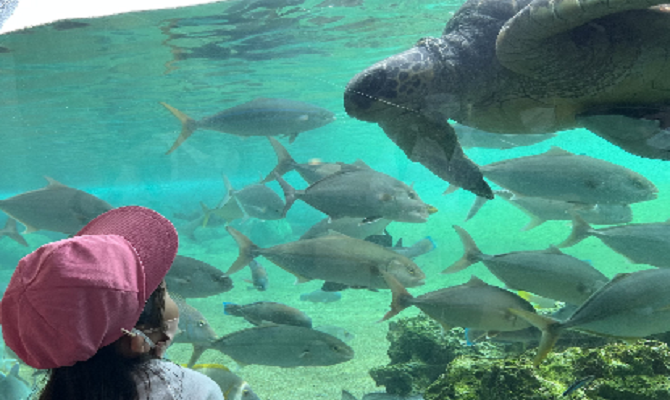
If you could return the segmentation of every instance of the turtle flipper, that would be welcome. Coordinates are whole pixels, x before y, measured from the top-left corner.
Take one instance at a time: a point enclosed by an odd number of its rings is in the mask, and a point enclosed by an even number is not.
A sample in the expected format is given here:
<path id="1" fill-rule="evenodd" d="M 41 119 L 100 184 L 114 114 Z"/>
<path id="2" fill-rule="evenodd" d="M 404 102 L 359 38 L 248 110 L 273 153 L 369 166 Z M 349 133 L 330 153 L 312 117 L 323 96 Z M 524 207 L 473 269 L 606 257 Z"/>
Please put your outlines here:
<path id="1" fill-rule="evenodd" d="M 612 0 L 608 1 L 594 0 L 534 0 L 507 21 L 500 31 L 496 43 L 496 54 L 499 62 L 508 69 L 520 74 L 553 82 L 571 80 L 567 83 L 571 92 L 592 89 L 615 83 L 623 76 L 630 72 L 637 60 L 642 38 L 635 34 L 634 23 L 642 14 L 624 13 L 633 10 L 647 10 L 649 19 L 653 18 L 652 14 L 659 14 L 657 10 L 651 10 L 650 7 L 665 4 L 668 0 Z M 592 78 L 600 84 L 594 86 Z M 592 82 L 587 85 L 580 85 L 584 82 Z"/>
<path id="2" fill-rule="evenodd" d="M 431 117 L 412 112 L 400 113 L 397 117 L 378 123 L 384 131 L 405 153 L 411 161 L 420 163 L 440 178 L 456 186 L 461 187 L 478 195 L 491 199 L 493 195 L 492 190 L 484 180 L 478 166 L 469 159 L 463 152 L 453 128 L 446 122 L 446 118 L 439 116 Z"/>

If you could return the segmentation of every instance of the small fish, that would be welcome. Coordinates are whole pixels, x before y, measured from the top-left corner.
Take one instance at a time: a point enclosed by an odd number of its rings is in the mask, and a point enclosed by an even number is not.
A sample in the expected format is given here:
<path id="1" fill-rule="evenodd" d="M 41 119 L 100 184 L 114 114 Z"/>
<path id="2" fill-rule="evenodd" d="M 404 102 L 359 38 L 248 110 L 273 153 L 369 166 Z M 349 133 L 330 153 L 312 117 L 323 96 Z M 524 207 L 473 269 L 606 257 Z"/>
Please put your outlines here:
<path id="1" fill-rule="evenodd" d="M 253 243 L 250 239 L 229 225 L 226 229 L 239 245 L 239 256 L 226 273 L 230 275 L 244 268 L 254 258 L 262 256 L 288 272 L 296 276 L 298 282 L 305 282 L 315 279 L 338 283 L 349 286 L 375 289 L 388 287 L 380 272 L 386 272 L 395 277 L 406 287 L 416 287 L 424 284 L 425 274 L 411 259 L 372 243 L 338 234 L 286 243 L 267 248 L 261 248 Z"/>
<path id="2" fill-rule="evenodd" d="M 267 186 L 260 184 L 255 184 L 247 186 L 240 190 L 235 190 L 226 176 L 222 175 L 228 195 L 231 199 L 235 199 L 243 210 L 246 216 L 263 220 L 275 220 L 283 218 L 284 203 L 278 194 Z"/>
<path id="3" fill-rule="evenodd" d="M 193 352 L 188 365 L 193 365 L 203 352 L 210 346 L 213 341 L 217 339 L 217 336 L 205 317 L 194 307 L 186 303 L 185 299 L 173 292 L 170 296 L 178 306 L 179 312 L 179 317 L 178 332 L 173 339 L 175 343 L 193 344 Z"/>
<path id="4" fill-rule="evenodd" d="M 670 269 L 663 268 L 638 271 L 632 273 L 618 274 L 609 282 L 592 295 L 565 321 L 517 309 L 512 309 L 508 311 L 522 318 L 542 331 L 542 338 L 533 365 L 538 366 L 551 350 L 558 339 L 565 330 L 572 329 L 606 337 L 641 338 L 670 330 L 670 326 L 667 321 L 670 320 L 670 293 L 667 289 L 667 283 L 670 279 Z"/>
<path id="5" fill-rule="evenodd" d="M 269 323 L 291 325 L 312 328 L 312 320 L 308 316 L 298 309 L 279 303 L 262 301 L 243 305 L 239 305 L 227 302 L 223 303 L 225 315 L 230 315 L 242 317 L 249 322 L 257 326 Z"/>
<path id="6" fill-rule="evenodd" d="M 668 257 L 668 248 L 670 248 L 670 220 L 656 223 L 640 223 L 609 227 L 594 230 L 584 219 L 577 215 L 573 215 L 573 226 L 571 235 L 557 247 L 571 247 L 590 236 L 598 238 L 608 247 L 627 258 L 631 263 L 652 265 L 656 267 L 670 268 L 670 257 Z"/>
<path id="7" fill-rule="evenodd" d="M 314 328 L 314 329 L 331 335 L 345 342 L 349 342 L 355 338 L 355 335 L 344 328 L 332 325 L 323 325 Z"/>
<path id="8" fill-rule="evenodd" d="M 429 215 L 437 211 L 437 209 L 423 202 L 418 195 L 411 187 L 388 175 L 369 169 L 358 169 L 351 171 L 343 171 L 326 177 L 303 190 L 296 190 L 281 177 L 276 177 L 284 192 L 286 203 L 284 214 L 290 209 L 296 199 L 300 199 L 333 219 L 345 217 L 359 217 L 363 223 L 383 218 L 395 221 L 418 223 L 426 222 Z"/>
<path id="9" fill-rule="evenodd" d="M 458 272 L 480 261 L 499 279 L 505 284 L 508 289 L 526 291 L 547 298 L 566 302 L 577 305 L 581 304 L 608 281 L 607 277 L 588 263 L 561 252 L 558 248 L 552 247 L 546 250 L 538 251 L 522 251 L 493 255 L 483 254 L 470 235 L 462 228 L 458 226 L 453 226 L 463 243 L 464 253 L 461 258 L 442 272 L 448 274 Z"/>
<path id="10" fill-rule="evenodd" d="M 408 258 L 413 259 L 426 254 L 432 251 L 437 247 L 435 243 L 431 237 L 427 235 L 427 237 L 418 241 L 413 245 L 409 247 L 402 247 L 402 239 L 399 239 L 395 246 L 390 249 L 399 254 L 403 255 Z"/>
<path id="11" fill-rule="evenodd" d="M 266 183 L 275 180 L 277 175 L 281 176 L 293 170 L 297 171 L 304 180 L 310 185 L 332 174 L 346 170 L 351 170 L 359 168 L 371 168 L 360 159 L 351 164 L 339 162 L 334 163 L 317 160 L 311 161 L 307 163 L 297 163 L 288 152 L 284 146 L 277 140 L 268 136 L 268 138 L 277 156 L 278 161 L 276 167 L 259 183 Z"/>
<path id="12" fill-rule="evenodd" d="M 10 238 L 23 246 L 27 247 L 28 244 L 21 234 L 17 231 L 17 223 L 15 219 L 8 217 L 6 222 L 4 228 L 0 230 L 0 238 L 6 236 Z"/>
<path id="13" fill-rule="evenodd" d="M 293 142 L 299 133 L 315 129 L 331 123 L 335 120 L 334 114 L 327 110 L 310 104 L 292 100 L 282 99 L 260 98 L 238 105 L 197 121 L 166 103 L 160 103 L 182 122 L 181 133 L 173 145 L 166 154 L 169 154 L 175 150 L 197 129 L 211 130 L 243 137 L 256 136 L 285 135 L 289 136 L 289 143 Z"/>
<path id="14" fill-rule="evenodd" d="M 509 149 L 524 146 L 530 146 L 552 138 L 558 136 L 554 133 L 528 134 L 501 134 L 491 133 L 456 123 L 452 123 L 460 144 L 464 148 L 471 148 L 475 147 L 479 148 L 496 149 Z"/>
<path id="15" fill-rule="evenodd" d="M 342 295 L 340 292 L 336 292 L 324 291 L 320 289 L 307 293 L 300 294 L 300 301 L 308 301 L 316 303 L 326 303 L 335 302 L 341 300 Z"/>
<path id="16" fill-rule="evenodd" d="M 42 230 L 58 232 L 68 235 L 74 235 L 93 219 L 99 215 L 105 213 L 113 208 L 110 204 L 90 194 L 64 185 L 49 177 L 45 177 L 48 182 L 47 186 L 41 189 L 27 192 L 17 195 L 5 200 L 0 200 L 0 209 L 14 219 L 26 226 L 24 234 Z"/>
<path id="17" fill-rule="evenodd" d="M 174 260 L 172 265 L 165 278 L 167 286 L 171 292 L 177 293 L 183 297 L 188 298 L 203 298 L 229 291 L 233 288 L 233 283 L 230 277 L 217 268 L 209 264 L 191 257 L 177 255 Z"/>
<path id="18" fill-rule="evenodd" d="M 310 328 L 287 325 L 266 325 L 238 331 L 221 337 L 212 344 L 211 348 L 219 351 L 227 355 L 241 365 L 261 365 L 282 367 L 286 368 L 304 366 L 325 366 L 338 364 L 353 359 L 354 355 L 353 349 L 340 340 L 330 335 Z"/>
<path id="19" fill-rule="evenodd" d="M 625 167 L 587 156 L 574 154 L 554 146 L 552 149 L 542 154 L 505 160 L 486 165 L 480 168 L 486 178 L 503 187 L 519 195 L 588 204 L 628 204 L 652 200 L 657 197 L 658 190 L 655 185 L 643 176 Z"/>
<path id="20" fill-rule="evenodd" d="M 595 380 L 595 376 L 593 375 L 589 375 L 585 377 L 580 379 L 579 379 L 572 384 L 563 392 L 562 396 L 565 397 L 570 395 L 577 390 L 581 388 L 585 388 Z"/>
<path id="21" fill-rule="evenodd" d="M 266 291 L 269 283 L 266 269 L 259 263 L 255 260 L 253 260 L 248 264 L 251 271 L 252 280 L 244 280 L 252 284 L 255 289 L 259 291 Z"/>
<path id="22" fill-rule="evenodd" d="M 222 364 L 197 364 L 192 367 L 192 369 L 208 376 L 218 384 L 224 395 L 225 400 L 261 400 L 254 392 L 248 382 L 245 381 Z"/>

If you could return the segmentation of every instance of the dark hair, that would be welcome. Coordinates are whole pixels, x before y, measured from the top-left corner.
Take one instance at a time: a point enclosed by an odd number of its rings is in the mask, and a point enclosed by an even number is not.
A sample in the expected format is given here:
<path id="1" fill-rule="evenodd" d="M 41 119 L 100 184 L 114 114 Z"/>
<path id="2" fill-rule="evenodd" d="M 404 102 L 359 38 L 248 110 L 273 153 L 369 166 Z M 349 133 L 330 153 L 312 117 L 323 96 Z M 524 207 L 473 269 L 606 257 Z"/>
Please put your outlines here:
<path id="1" fill-rule="evenodd" d="M 47 375 L 47 380 L 38 400 L 123 400 L 138 399 L 137 381 L 134 377 L 141 373 L 149 373 L 141 367 L 154 357 L 152 352 L 133 358 L 124 357 L 117 349 L 117 341 L 99 349 L 93 357 L 70 366 L 51 369 Z M 162 283 L 150 296 L 135 326 L 161 327 L 163 323 L 163 311 L 165 307 L 165 287 Z"/>

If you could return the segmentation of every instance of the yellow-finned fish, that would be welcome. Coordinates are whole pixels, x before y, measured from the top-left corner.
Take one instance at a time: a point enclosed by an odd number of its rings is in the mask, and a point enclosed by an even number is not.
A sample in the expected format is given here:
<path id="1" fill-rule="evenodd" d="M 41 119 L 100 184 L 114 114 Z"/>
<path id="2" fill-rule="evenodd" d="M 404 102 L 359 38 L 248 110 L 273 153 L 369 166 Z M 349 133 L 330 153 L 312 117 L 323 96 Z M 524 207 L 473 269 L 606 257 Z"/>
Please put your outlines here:
<path id="1" fill-rule="evenodd" d="M 220 364 L 197 364 L 191 368 L 206 375 L 216 382 L 220 387 L 226 400 L 260 400 L 260 399 L 251 388 L 248 382 L 245 381 L 240 377 L 231 371 L 225 366 Z"/>

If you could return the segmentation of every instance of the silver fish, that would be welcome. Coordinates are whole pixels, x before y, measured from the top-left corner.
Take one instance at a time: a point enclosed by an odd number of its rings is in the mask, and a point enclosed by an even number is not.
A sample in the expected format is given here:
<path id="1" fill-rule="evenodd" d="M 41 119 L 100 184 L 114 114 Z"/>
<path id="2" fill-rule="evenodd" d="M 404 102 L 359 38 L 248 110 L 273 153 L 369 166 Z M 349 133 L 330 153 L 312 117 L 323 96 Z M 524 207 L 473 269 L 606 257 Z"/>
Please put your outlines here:
<path id="1" fill-rule="evenodd" d="M 598 159 L 572 153 L 555 147 L 543 154 L 501 161 L 483 166 L 481 170 L 486 178 L 519 195 L 590 204 L 628 204 L 656 199 L 658 191 L 654 184 L 641 175 L 627 168 Z"/>
<path id="2" fill-rule="evenodd" d="M 542 339 L 534 363 L 537 367 L 551 350 L 555 342 L 564 330 L 573 329 L 588 333 L 611 337 L 641 338 L 654 334 L 670 331 L 670 293 L 667 289 L 670 279 L 670 269 L 652 269 L 618 275 L 594 294 L 573 313 L 570 318 L 562 322 L 553 318 L 519 310 L 508 310 L 542 330 Z"/>
<path id="3" fill-rule="evenodd" d="M 460 144 L 464 148 L 471 148 L 508 149 L 517 147 L 533 145 L 557 136 L 555 133 L 525 134 L 499 134 L 487 132 L 460 124 L 454 123 L 453 126 Z"/>
<path id="4" fill-rule="evenodd" d="M 278 161 L 276 167 L 259 183 L 266 183 L 275 180 L 277 175 L 282 176 L 292 170 L 297 171 L 300 175 L 308 184 L 312 184 L 332 174 L 345 170 L 351 170 L 359 168 L 371 168 L 360 159 L 351 164 L 347 164 L 340 162 L 333 163 L 331 162 L 323 162 L 319 160 L 314 160 L 307 163 L 297 163 L 279 141 L 269 136 L 268 138 L 277 156 Z"/>
<path id="5" fill-rule="evenodd" d="M 266 291 L 269 283 L 266 269 L 259 263 L 255 260 L 253 260 L 248 264 L 251 271 L 252 280 L 247 280 L 247 282 L 252 283 L 253 287 L 254 288 L 259 291 Z"/>
<path id="6" fill-rule="evenodd" d="M 580 217 L 574 214 L 572 234 L 557 247 L 570 247 L 590 236 L 595 236 L 606 245 L 632 262 L 639 264 L 646 264 L 658 267 L 670 268 L 670 258 L 667 251 L 670 247 L 670 220 L 665 222 L 631 224 L 597 229 L 593 229 Z"/>
<path id="7" fill-rule="evenodd" d="M 217 339 L 217 336 L 205 317 L 194 307 L 186 303 L 185 299 L 173 293 L 170 296 L 178 306 L 179 312 L 179 330 L 173 339 L 175 343 L 193 344 L 193 352 L 191 358 L 188 363 L 189 366 L 193 365 L 204 351 L 210 346 L 213 341 Z"/>
<path id="8" fill-rule="evenodd" d="M 333 365 L 351 360 L 354 356 L 353 349 L 340 340 L 328 334 L 308 328 L 288 325 L 270 325 L 256 327 L 232 333 L 220 338 L 212 344 L 212 348 L 226 354 L 242 366 L 251 364 L 284 367 L 313 366 L 324 366 Z"/>
<path id="9" fill-rule="evenodd" d="M 494 255 L 487 255 L 481 252 L 472 238 L 462 227 L 453 226 L 463 243 L 464 254 L 458 261 L 443 271 L 443 273 L 456 273 L 480 261 L 499 279 L 504 283 L 508 289 L 527 291 L 544 297 L 577 305 L 581 304 L 591 295 L 608 282 L 608 278 L 588 263 L 563 253 L 555 247 L 540 251 L 523 251 Z"/>
<path id="10" fill-rule="evenodd" d="M 235 190 L 230 183 L 227 177 L 223 175 L 224 183 L 229 196 L 237 201 L 246 214 L 250 217 L 265 220 L 274 220 L 283 218 L 284 203 L 278 194 L 270 188 L 261 184 L 255 184 L 247 186 L 239 190 Z"/>
<path id="11" fill-rule="evenodd" d="M 169 290 L 186 298 L 203 298 L 229 291 L 233 288 L 233 284 L 232 279 L 219 269 L 209 264 L 191 257 L 177 255 L 174 260 L 172 265 L 165 278 Z"/>
<path id="12" fill-rule="evenodd" d="M 327 217 L 314 225 L 300 237 L 301 240 L 315 238 L 321 236 L 327 235 L 332 231 L 338 232 L 345 235 L 359 239 L 364 239 L 373 235 L 381 234 L 392 221 L 387 219 L 382 218 L 366 223 L 361 223 L 361 218 L 349 217 L 334 219 Z"/>
<path id="13" fill-rule="evenodd" d="M 19 232 L 18 233 L 16 220 L 10 217 L 8 217 L 4 227 L 0 231 L 0 238 L 6 236 L 10 238 L 23 246 L 27 247 L 29 245 Z"/>
<path id="14" fill-rule="evenodd" d="M 537 197 L 518 196 L 507 190 L 494 191 L 494 194 L 516 207 L 531 218 L 527 225 L 523 227 L 521 231 L 528 231 L 550 220 L 571 220 L 573 212 L 578 214 L 588 222 L 593 224 L 608 225 L 632 222 L 632 210 L 629 204 L 579 204 L 558 200 L 554 200 Z M 467 217 L 466 221 L 473 217 L 483 204 L 484 198 L 478 196 Z"/>
<path id="15" fill-rule="evenodd" d="M 349 286 L 373 288 L 388 288 L 380 273 L 386 272 L 393 276 L 406 287 L 415 287 L 424 284 L 425 275 L 415 263 L 406 257 L 373 243 L 338 234 L 312 239 L 300 240 L 267 248 L 260 248 L 251 242 L 248 238 L 228 225 L 226 230 L 232 235 L 239 247 L 239 256 L 226 273 L 232 274 L 242 269 L 255 257 L 263 256 L 283 269 L 297 277 L 299 282 L 305 282 L 314 279 L 319 279 Z"/>
<path id="16" fill-rule="evenodd" d="M 182 122 L 182 130 L 179 136 L 167 154 L 172 152 L 196 130 L 200 129 L 217 131 L 244 137 L 255 136 L 288 135 L 292 143 L 299 133 L 315 129 L 331 123 L 335 120 L 334 114 L 327 110 L 310 104 L 293 100 L 281 99 L 260 98 L 238 105 L 197 121 L 166 103 L 160 103 Z"/>
<path id="17" fill-rule="evenodd" d="M 27 192 L 17 195 L 5 200 L 0 200 L 0 209 L 19 222 L 26 226 L 25 234 L 40 230 L 59 232 L 68 235 L 73 235 L 83 228 L 86 224 L 99 215 L 112 209 L 110 204 L 90 194 L 64 185 L 49 177 L 45 177 L 48 182 L 47 186 L 41 189 Z"/>
<path id="18" fill-rule="evenodd" d="M 298 198 L 334 219 L 345 217 L 358 217 L 365 221 L 372 221 L 381 218 L 404 222 L 422 223 L 427 221 L 429 214 L 436 212 L 435 208 L 423 202 L 418 195 L 411 187 L 388 175 L 372 170 L 360 169 L 352 171 L 340 172 L 329 176 L 311 185 L 304 190 L 297 191 L 279 176 L 276 177 L 284 192 L 286 200 L 285 214 Z"/>
<path id="19" fill-rule="evenodd" d="M 242 317 L 249 322 L 257 326 L 267 323 L 282 324 L 312 328 L 312 320 L 306 314 L 299 310 L 281 303 L 261 301 L 244 305 L 240 305 L 232 303 L 224 302 L 224 314 L 229 315 Z"/>
<path id="20" fill-rule="evenodd" d="M 384 274 L 393 294 L 391 309 L 381 320 L 386 320 L 396 315 L 407 307 L 416 306 L 427 315 L 442 325 L 446 331 L 454 327 L 461 327 L 487 331 L 513 331 L 527 328 L 531 325 L 523 319 L 510 313 L 509 309 L 520 309 L 532 313 L 536 312 L 530 303 L 513 293 L 498 287 L 487 284 L 474 276 L 465 284 L 449 287 L 414 297 L 392 276 Z"/>
<path id="21" fill-rule="evenodd" d="M 197 364 L 192 367 L 192 369 L 208 376 L 218 384 L 224 395 L 225 400 L 261 400 L 251 387 L 250 384 L 221 364 Z"/>

